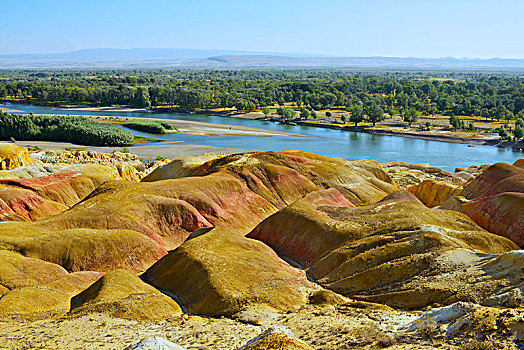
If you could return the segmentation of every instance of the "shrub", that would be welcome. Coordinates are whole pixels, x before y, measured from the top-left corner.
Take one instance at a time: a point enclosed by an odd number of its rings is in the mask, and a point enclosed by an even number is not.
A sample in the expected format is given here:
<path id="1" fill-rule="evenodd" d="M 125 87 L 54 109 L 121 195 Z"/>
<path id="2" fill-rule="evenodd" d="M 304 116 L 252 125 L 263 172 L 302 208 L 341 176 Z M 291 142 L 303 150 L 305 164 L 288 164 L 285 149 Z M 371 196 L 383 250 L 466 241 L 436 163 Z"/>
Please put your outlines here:
<path id="1" fill-rule="evenodd" d="M 513 132 L 515 137 L 517 140 L 522 138 L 523 136 L 524 138 L 524 133 L 523 129 L 519 126 L 516 126 Z"/>
<path id="2" fill-rule="evenodd" d="M 172 129 L 171 125 L 166 122 L 162 122 L 151 120 L 133 120 L 124 122 L 123 126 L 133 129 L 155 134 L 163 134 L 167 131 L 165 125 L 168 125 L 167 129 Z"/>
<path id="3" fill-rule="evenodd" d="M 134 137 L 131 133 L 116 127 L 98 123 L 88 118 L 75 116 L 52 116 L 42 115 L 38 116 L 30 115 L 11 115 L 0 111 L 0 139 L 7 140 L 14 138 L 20 140 L 48 140 L 74 142 L 80 144 L 97 146 L 114 145 L 122 145 L 129 144 L 133 141 Z"/>
<path id="4" fill-rule="evenodd" d="M 420 319 L 416 321 L 417 323 L 417 332 L 421 337 L 426 338 L 431 338 L 438 334 L 440 331 L 440 327 L 438 323 L 432 318 L 430 317 L 425 317 L 427 318 Z"/>
<path id="5" fill-rule="evenodd" d="M 499 127 L 501 128 L 496 129 L 497 132 L 500 137 L 504 139 L 505 138 L 507 138 L 508 134 L 508 133 L 504 127 Z"/>
<path id="6" fill-rule="evenodd" d="M 450 116 L 449 121 L 451 126 L 455 129 L 457 129 L 461 127 L 461 120 L 458 118 L 454 116 Z"/>
<path id="7" fill-rule="evenodd" d="M 156 121 L 161 125 L 167 130 L 172 130 L 174 129 L 172 125 L 168 122 L 164 121 Z"/>
<path id="8" fill-rule="evenodd" d="M 290 108 L 281 107 L 277 109 L 277 114 L 279 115 L 285 119 L 292 119 L 295 115 L 295 110 L 291 108 Z"/>
<path id="9" fill-rule="evenodd" d="M 494 350 L 499 348 L 498 346 L 491 341 L 487 340 L 488 341 L 474 341 L 465 345 L 464 345 L 463 349 L 466 350 Z"/>

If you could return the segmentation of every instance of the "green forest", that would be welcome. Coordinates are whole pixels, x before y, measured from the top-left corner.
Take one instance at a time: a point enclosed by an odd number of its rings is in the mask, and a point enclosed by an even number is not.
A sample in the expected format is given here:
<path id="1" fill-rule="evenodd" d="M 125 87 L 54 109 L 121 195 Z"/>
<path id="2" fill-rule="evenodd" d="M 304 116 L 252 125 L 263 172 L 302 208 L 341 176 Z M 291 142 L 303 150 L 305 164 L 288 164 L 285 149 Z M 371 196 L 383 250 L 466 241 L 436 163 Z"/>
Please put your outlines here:
<path id="1" fill-rule="evenodd" d="M 379 108 L 390 114 L 397 114 L 408 109 L 413 109 L 423 115 L 441 114 L 448 115 L 478 116 L 495 119 L 513 119 L 515 115 L 524 116 L 524 76 L 517 72 L 430 72 L 377 72 L 333 70 L 272 70 L 100 70 L 0 71 L 0 99 L 5 100 L 52 104 L 85 104 L 93 106 L 119 105 L 146 108 L 164 108 L 187 111 L 221 109 L 234 109 L 240 111 L 260 110 L 263 106 L 282 106 L 291 104 L 297 108 L 306 108 L 311 111 L 341 108 L 350 111 L 352 107 L 359 106 L 367 110 Z"/>

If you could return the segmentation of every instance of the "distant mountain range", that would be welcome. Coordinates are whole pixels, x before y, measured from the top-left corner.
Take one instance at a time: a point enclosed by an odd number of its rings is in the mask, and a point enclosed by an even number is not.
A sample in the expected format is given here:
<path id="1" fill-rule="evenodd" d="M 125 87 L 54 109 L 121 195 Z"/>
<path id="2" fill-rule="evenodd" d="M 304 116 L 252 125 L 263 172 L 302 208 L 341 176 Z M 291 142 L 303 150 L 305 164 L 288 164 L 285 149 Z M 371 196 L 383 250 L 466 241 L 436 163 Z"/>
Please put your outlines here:
<path id="1" fill-rule="evenodd" d="M 0 69 L 26 69 L 35 68 L 39 69 L 78 68 L 215 68 L 219 69 L 258 68 L 316 68 L 397 69 L 489 69 L 493 70 L 516 69 L 524 69 L 524 59 L 502 59 L 498 58 L 486 59 L 430 58 L 368 57 L 333 57 L 302 53 L 280 53 L 222 50 L 170 49 L 89 49 L 64 53 L 42 54 L 6 54 L 0 55 Z"/>

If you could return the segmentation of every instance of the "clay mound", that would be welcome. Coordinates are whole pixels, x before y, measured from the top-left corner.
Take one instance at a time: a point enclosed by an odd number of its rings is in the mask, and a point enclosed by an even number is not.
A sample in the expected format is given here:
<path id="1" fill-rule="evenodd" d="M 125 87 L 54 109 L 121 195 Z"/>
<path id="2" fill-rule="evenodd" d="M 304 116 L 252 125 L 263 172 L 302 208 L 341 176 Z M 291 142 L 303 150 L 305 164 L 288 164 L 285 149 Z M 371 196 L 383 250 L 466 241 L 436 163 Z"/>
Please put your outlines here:
<path id="1" fill-rule="evenodd" d="M 513 166 L 515 166 L 520 168 L 524 168 L 524 158 L 522 158 L 514 162 Z"/>
<path id="2" fill-rule="evenodd" d="M 524 192 L 524 170 L 518 167 L 517 167 L 503 163 L 496 163 L 488 168 L 481 174 L 468 184 L 460 194 L 467 199 L 476 199 L 480 197 L 487 197 L 492 196 L 506 192 Z"/>
<path id="3" fill-rule="evenodd" d="M 140 180 L 144 182 L 149 182 L 169 179 L 173 179 L 190 176 L 198 167 L 211 160 L 223 157 L 227 154 L 219 153 L 207 153 L 196 156 L 192 156 L 179 158 L 172 161 L 159 167 Z"/>
<path id="4" fill-rule="evenodd" d="M 146 183 L 115 181 L 106 182 L 84 200 L 65 212 L 39 221 L 23 223 L 17 222 L 4 222 L 0 227 L 0 245 L 48 261 L 59 263 L 71 271 L 90 269 L 105 271 L 118 267 L 139 271 L 145 269 L 164 254 L 166 249 L 177 248 L 195 229 L 217 225 L 227 226 L 231 231 L 240 234 L 248 233 L 259 222 L 278 209 L 249 190 L 243 182 L 229 175 L 213 174 L 205 177 L 187 178 Z"/>
<path id="5" fill-rule="evenodd" d="M 99 278 L 101 274 L 97 272 L 81 272 L 79 273 L 69 274 L 64 276 L 44 285 L 14 289 L 0 297 L 0 316 L 23 316 L 30 319 L 38 319 L 60 314 L 64 314 L 69 310 L 71 297 L 75 294 L 84 289 Z"/>
<path id="6" fill-rule="evenodd" d="M 36 286 L 45 284 L 51 282 L 67 275 L 67 271 L 61 266 L 33 258 L 29 258 L 15 252 L 4 250 L 0 250 L 0 285 L 10 290 L 23 287 Z"/>
<path id="7" fill-rule="evenodd" d="M 465 213 L 479 225 L 490 232 L 509 238 L 521 247 L 524 247 L 524 169 L 503 163 L 498 163 L 491 166 L 473 180 L 456 196 L 442 204 L 440 208 L 455 210 Z"/>
<path id="8" fill-rule="evenodd" d="M 95 176 L 89 176 L 80 172 L 66 171 L 46 176 L 27 179 L 4 179 L 0 180 L 0 219 L 4 221 L 10 220 L 15 221 L 33 221 L 57 214 L 67 209 L 80 201 L 95 189 L 108 178 L 99 175 Z"/>
<path id="9" fill-rule="evenodd" d="M 291 330 L 286 327 L 280 326 L 276 326 L 266 330 L 258 336 L 249 341 L 246 345 L 242 346 L 237 350 L 268 350 L 272 349 L 293 350 L 311 350 L 312 348 L 304 342 L 297 338 L 295 336 Z"/>
<path id="10" fill-rule="evenodd" d="M 23 166 L 31 166 L 36 165 L 35 161 L 29 156 L 28 150 L 24 147 L 18 146 L 14 144 L 0 143 L 0 170 L 8 170 L 16 167 Z"/>
<path id="11" fill-rule="evenodd" d="M 191 313 L 211 316 L 232 315 L 247 308 L 260 308 L 283 310 L 294 310 L 307 303 L 309 292 L 315 289 L 303 272 L 292 267 L 277 256 L 271 249 L 261 242 L 236 235 L 223 229 L 215 228 L 209 232 L 189 240 L 156 263 L 144 273 L 143 278 L 157 288 L 176 296 L 183 306 Z"/>
<path id="12" fill-rule="evenodd" d="M 19 237 L 11 247 L 26 256 L 40 259 L 60 265 L 69 271 L 109 271 L 119 268 L 123 268 L 141 273 L 168 252 L 157 243 L 148 237 L 131 230 L 107 230 L 85 229 L 74 229 L 59 231 L 45 230 L 45 222 L 41 231 L 34 233 L 26 231 L 23 237 Z M 4 239 L 0 237 L 0 243 Z"/>
<path id="13" fill-rule="evenodd" d="M 446 181 L 441 181 L 431 179 L 425 180 L 418 185 L 410 187 L 406 190 L 416 196 L 419 200 L 427 206 L 431 208 L 437 206 L 441 204 L 450 198 L 454 195 L 460 193 L 463 187 Z"/>
<path id="14" fill-rule="evenodd" d="M 0 221 L 34 221 L 58 214 L 69 208 L 66 205 L 49 200 L 41 197 L 32 191 L 27 189 L 10 186 L 2 186 L 0 183 Z"/>
<path id="15" fill-rule="evenodd" d="M 374 205 L 359 207 L 311 206 L 307 196 L 266 219 L 246 237 L 257 239 L 267 244 L 281 256 L 306 268 L 309 275 L 324 287 L 353 298 L 405 308 L 417 308 L 436 303 L 451 303 L 459 299 L 481 300 L 512 284 L 503 276 L 486 278 L 481 266 L 486 262 L 487 254 L 499 254 L 518 248 L 511 241 L 485 231 L 463 214 L 450 211 L 427 208 L 414 196 L 406 192 L 398 192 L 390 195 Z M 506 270 L 502 275 L 511 274 Z"/>
<path id="16" fill-rule="evenodd" d="M 27 287 L 13 290 L 7 293 L 0 298 L 0 316 L 26 316 L 37 313 L 43 314 L 40 317 L 47 317 L 52 315 L 53 313 L 66 312 L 69 306 L 70 297 L 67 293 L 44 287 Z"/>
<path id="17" fill-rule="evenodd" d="M 304 152 L 288 151 L 284 152 L 259 152 L 214 158 L 194 168 L 194 176 L 148 182 L 107 181 L 74 206 L 59 214 L 31 223 L 5 223 L 0 226 L 0 243 L 12 250 L 20 251 L 44 260 L 58 263 L 73 272 L 84 269 L 106 271 L 119 267 L 138 271 L 163 254 L 154 243 L 165 249 L 174 249 L 184 242 L 191 232 L 204 227 L 221 226 L 238 235 L 245 235 L 264 219 L 286 205 L 311 192 L 330 187 L 339 188 L 339 197 L 332 200 L 358 205 L 379 200 L 397 188 L 375 161 L 350 161 L 319 156 Z M 81 197 L 74 197 L 71 191 L 79 192 L 72 177 L 61 179 L 58 174 L 47 177 L 24 180 L 4 180 L 12 184 L 28 183 L 43 196 L 69 204 Z M 124 262 L 126 252 L 109 253 L 116 243 L 130 249 L 131 263 Z M 49 244 L 32 243 L 47 240 L 58 242 L 59 235 L 64 235 L 64 241 L 56 245 L 61 249 L 52 250 Z M 50 178 L 57 179 L 56 190 L 62 197 L 54 194 L 44 182 Z M 69 252 L 73 239 L 72 234 L 78 234 L 85 241 Z M 121 230 L 133 231 L 155 242 L 147 242 Z M 100 259 L 101 253 L 106 254 L 106 266 Z M 125 244 L 120 236 L 129 238 L 129 243 Z M 103 230 L 117 230 L 114 235 Z M 73 179 L 88 179 L 83 176 L 78 176 Z M 152 250 L 148 255 L 146 249 Z M 142 245 L 143 249 L 135 248 Z"/>
<path id="18" fill-rule="evenodd" d="M 230 230 L 243 234 L 247 233 L 260 221 L 277 210 L 276 207 L 248 189 L 245 183 L 228 174 L 212 174 L 204 177 L 195 177 L 144 183 L 108 182 L 92 193 L 87 199 L 67 212 L 53 218 L 55 224 L 82 227 L 118 229 L 118 228 L 134 230 L 150 237 L 169 249 L 177 247 L 195 230 L 202 227 L 219 226 L 227 226 Z"/>
<path id="19" fill-rule="evenodd" d="M 71 314 L 76 316 L 92 313 L 106 313 L 113 317 L 126 318 L 140 320 L 160 320 L 177 317 L 181 315 L 182 311 L 179 305 L 173 300 L 152 287 L 143 282 L 135 275 L 128 271 L 119 269 L 109 272 L 81 293 L 72 298 L 71 303 Z"/>
<path id="20" fill-rule="evenodd" d="M 368 160 L 350 161 L 339 158 L 326 157 L 302 151 L 283 151 L 279 152 L 254 152 L 228 155 L 220 157 L 210 156 L 211 159 L 199 166 L 189 166 L 179 165 L 180 161 L 171 164 L 172 172 L 163 171 L 159 168 L 143 181 L 154 179 L 162 179 L 166 176 L 202 176 L 214 173 L 227 173 L 244 180 L 250 190 L 259 195 L 278 207 L 284 206 L 313 191 L 332 187 L 337 189 L 350 201 L 356 205 L 370 204 L 399 188 L 382 169 L 377 162 Z M 199 163 L 203 159 L 199 158 L 194 163 Z M 186 159 L 184 163 L 189 163 L 190 159 Z"/>

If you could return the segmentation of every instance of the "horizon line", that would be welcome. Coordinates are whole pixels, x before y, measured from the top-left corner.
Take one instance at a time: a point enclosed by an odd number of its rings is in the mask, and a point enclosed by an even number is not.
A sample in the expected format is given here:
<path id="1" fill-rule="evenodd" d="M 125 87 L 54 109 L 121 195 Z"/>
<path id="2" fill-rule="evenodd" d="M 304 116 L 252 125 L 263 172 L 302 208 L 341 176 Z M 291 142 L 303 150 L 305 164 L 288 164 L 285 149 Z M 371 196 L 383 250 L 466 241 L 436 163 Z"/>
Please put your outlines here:
<path id="1" fill-rule="evenodd" d="M 67 54 L 84 51 L 99 50 L 118 50 L 122 51 L 131 50 L 157 50 L 206 51 L 220 51 L 245 52 L 245 54 L 231 54 L 237 56 L 243 56 L 251 54 L 259 56 L 266 55 L 276 56 L 280 54 L 284 57 L 287 57 L 284 55 L 295 55 L 295 57 L 310 58 L 310 57 L 325 58 L 394 58 L 417 59 L 444 59 L 467 60 L 492 60 L 496 59 L 509 60 L 524 60 L 524 58 L 492 56 L 483 58 L 481 57 L 459 57 L 447 55 L 448 56 L 399 56 L 377 55 L 344 55 L 328 53 L 291 52 L 287 51 L 257 51 L 241 49 L 228 49 L 206 48 L 170 48 L 148 47 L 135 47 L 125 48 L 103 47 L 94 47 L 58 52 L 34 52 L 30 53 L 26 52 L 10 53 L 0 53 L 0 56 L 29 55 L 54 55 Z"/>

